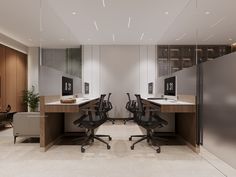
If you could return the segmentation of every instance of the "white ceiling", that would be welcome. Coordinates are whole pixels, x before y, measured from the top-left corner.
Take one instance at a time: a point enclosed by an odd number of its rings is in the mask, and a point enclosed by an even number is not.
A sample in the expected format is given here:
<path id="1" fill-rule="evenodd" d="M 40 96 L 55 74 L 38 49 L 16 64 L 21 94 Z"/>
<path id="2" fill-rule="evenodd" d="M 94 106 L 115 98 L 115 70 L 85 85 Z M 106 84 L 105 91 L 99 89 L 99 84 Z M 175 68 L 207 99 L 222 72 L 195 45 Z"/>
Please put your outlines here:
<path id="1" fill-rule="evenodd" d="M 53 47 L 70 47 L 77 46 L 81 44 L 197 44 L 231 44 L 236 42 L 236 21 L 234 20 L 236 3 L 235 0 L 144 0 L 41 0 L 41 14 L 40 11 L 40 0 L 0 0 L 0 32 L 28 46 L 34 46 Z M 130 27 L 128 28 L 129 17 L 130 19 Z M 94 22 L 96 22 L 98 30 L 96 28 Z M 76 11 L 75 15 L 71 14 Z M 205 12 L 209 12 L 208 16 Z"/>

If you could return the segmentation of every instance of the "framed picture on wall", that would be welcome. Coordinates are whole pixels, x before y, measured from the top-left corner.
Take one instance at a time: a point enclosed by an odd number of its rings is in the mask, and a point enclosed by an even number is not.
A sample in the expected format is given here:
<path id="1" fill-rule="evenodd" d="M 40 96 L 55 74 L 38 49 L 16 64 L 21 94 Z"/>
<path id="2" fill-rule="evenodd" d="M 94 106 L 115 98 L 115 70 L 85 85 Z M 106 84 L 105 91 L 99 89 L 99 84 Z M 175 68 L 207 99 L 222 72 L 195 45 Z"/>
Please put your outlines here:
<path id="1" fill-rule="evenodd" d="M 89 83 L 85 82 L 84 85 L 85 90 L 85 94 L 89 94 Z"/>
<path id="2" fill-rule="evenodd" d="M 153 94 L 153 82 L 149 82 L 151 83 L 148 83 L 148 94 Z"/>

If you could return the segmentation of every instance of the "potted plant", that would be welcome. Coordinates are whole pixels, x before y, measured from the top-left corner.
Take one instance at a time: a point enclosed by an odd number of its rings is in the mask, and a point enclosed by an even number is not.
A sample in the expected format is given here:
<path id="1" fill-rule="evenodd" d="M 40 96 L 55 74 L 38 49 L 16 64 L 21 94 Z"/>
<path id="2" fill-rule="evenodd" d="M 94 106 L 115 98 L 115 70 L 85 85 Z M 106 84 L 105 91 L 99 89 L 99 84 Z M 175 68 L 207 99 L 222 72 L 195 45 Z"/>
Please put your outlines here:
<path id="1" fill-rule="evenodd" d="M 39 93 L 35 93 L 35 88 L 36 87 L 32 86 L 32 89 L 28 90 L 24 90 L 23 93 L 23 100 L 24 104 L 25 104 L 30 108 L 30 112 L 35 112 L 38 107 L 39 101 Z"/>

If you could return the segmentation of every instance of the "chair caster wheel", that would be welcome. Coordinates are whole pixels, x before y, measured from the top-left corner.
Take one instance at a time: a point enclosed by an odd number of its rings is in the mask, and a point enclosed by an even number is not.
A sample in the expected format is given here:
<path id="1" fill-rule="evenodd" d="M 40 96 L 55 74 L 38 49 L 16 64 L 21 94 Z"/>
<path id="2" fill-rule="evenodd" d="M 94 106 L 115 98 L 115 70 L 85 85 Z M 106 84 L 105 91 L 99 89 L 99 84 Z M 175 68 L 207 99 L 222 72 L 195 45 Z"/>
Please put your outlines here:
<path id="1" fill-rule="evenodd" d="M 159 148 L 155 151 L 158 153 L 162 152 L 161 151 L 161 149 Z"/>
<path id="2" fill-rule="evenodd" d="M 112 121 L 112 124 L 115 124 L 115 121 Z"/>
<path id="3" fill-rule="evenodd" d="M 124 121 L 124 126 L 126 123 L 126 121 Z"/>
<path id="4" fill-rule="evenodd" d="M 134 150 L 134 146 L 129 147 L 132 149 L 130 150 Z"/>
<path id="5" fill-rule="evenodd" d="M 111 139 L 113 138 L 109 137 L 109 141 L 113 140 Z"/>
<path id="6" fill-rule="evenodd" d="M 85 151 L 85 149 L 83 148 L 81 148 L 81 152 L 84 153 Z"/>
<path id="7" fill-rule="evenodd" d="M 111 146 L 107 145 L 107 148 L 108 150 L 111 149 Z"/>
<path id="8" fill-rule="evenodd" d="M 132 137 L 131 138 L 130 136 L 129 141 L 132 141 Z"/>

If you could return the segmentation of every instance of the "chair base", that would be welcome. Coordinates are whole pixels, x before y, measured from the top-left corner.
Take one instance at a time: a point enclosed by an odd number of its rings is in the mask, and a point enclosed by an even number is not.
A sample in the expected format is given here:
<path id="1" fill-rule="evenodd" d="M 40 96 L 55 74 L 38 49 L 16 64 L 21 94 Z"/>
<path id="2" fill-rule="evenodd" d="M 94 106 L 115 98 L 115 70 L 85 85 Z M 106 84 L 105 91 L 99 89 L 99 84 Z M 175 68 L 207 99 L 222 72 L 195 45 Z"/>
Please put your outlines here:
<path id="1" fill-rule="evenodd" d="M 124 124 L 127 124 L 125 123 L 131 120 L 135 120 L 134 119 L 133 117 L 129 117 L 127 118 L 109 118 L 107 119 L 113 123 L 111 124 L 115 124 L 115 121 L 119 120 L 124 121 Z"/>
<path id="2" fill-rule="evenodd" d="M 108 135 L 96 135 L 93 133 L 92 133 L 86 137 L 83 141 L 81 147 L 81 152 L 83 153 L 85 152 L 85 148 L 84 147 L 94 142 L 94 138 L 95 139 L 107 145 L 107 146 L 108 151 L 111 147 L 107 142 L 100 138 L 101 137 L 107 137 L 109 140 L 110 141 L 113 139 Z"/>
<path id="3" fill-rule="evenodd" d="M 158 137 L 154 137 L 149 134 L 145 135 L 134 135 L 130 136 L 129 141 L 132 141 L 132 138 L 136 137 L 140 137 L 140 139 L 139 139 L 132 144 L 130 148 L 132 149 L 130 150 L 134 150 L 134 147 L 136 144 L 145 140 L 147 140 L 147 143 L 150 145 L 155 146 L 157 147 L 156 152 L 159 153 L 161 152 L 161 148 L 159 144 L 156 143 L 158 142 L 154 141 L 158 139 Z"/>

